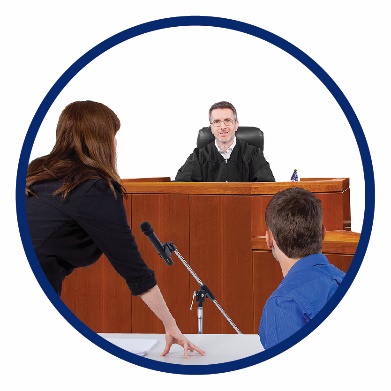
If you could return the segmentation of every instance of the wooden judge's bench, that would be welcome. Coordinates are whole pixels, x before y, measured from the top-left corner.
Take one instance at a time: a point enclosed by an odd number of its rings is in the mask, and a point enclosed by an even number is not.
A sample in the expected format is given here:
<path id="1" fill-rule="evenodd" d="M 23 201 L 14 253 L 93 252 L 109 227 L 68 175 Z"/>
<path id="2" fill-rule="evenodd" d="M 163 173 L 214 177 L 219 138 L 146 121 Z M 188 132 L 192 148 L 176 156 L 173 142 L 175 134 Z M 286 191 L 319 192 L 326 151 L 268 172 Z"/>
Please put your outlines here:
<path id="1" fill-rule="evenodd" d="M 324 222 L 327 232 L 323 245 L 323 252 L 333 264 L 346 272 L 353 258 L 361 234 L 350 231 L 350 197 L 349 178 L 323 179 L 303 179 L 299 182 L 249 183 L 194 183 L 170 182 L 170 178 L 148 178 L 122 181 L 128 197 L 124 200 L 129 223 L 141 253 L 148 266 L 155 271 L 160 289 L 182 333 L 194 334 L 198 332 L 196 299 L 190 311 L 194 293 L 201 288 L 174 252 L 172 256 L 173 265 L 169 266 L 161 259 L 153 246 L 140 229 L 141 222 L 149 222 L 162 243 L 172 242 L 197 276 L 210 290 L 219 304 L 242 333 L 254 334 L 258 332 L 259 323 L 265 301 L 282 280 L 281 268 L 265 244 L 265 209 L 273 194 L 287 187 L 300 186 L 313 192 L 322 202 L 324 213 Z M 124 280 L 115 271 L 103 255 L 94 265 L 76 270 L 66 278 L 63 287 L 62 300 L 78 318 L 94 331 L 98 333 L 164 333 L 162 323 L 147 307 L 140 298 L 132 296 Z M 203 305 L 203 334 L 237 333 L 212 301 L 207 298 Z"/>

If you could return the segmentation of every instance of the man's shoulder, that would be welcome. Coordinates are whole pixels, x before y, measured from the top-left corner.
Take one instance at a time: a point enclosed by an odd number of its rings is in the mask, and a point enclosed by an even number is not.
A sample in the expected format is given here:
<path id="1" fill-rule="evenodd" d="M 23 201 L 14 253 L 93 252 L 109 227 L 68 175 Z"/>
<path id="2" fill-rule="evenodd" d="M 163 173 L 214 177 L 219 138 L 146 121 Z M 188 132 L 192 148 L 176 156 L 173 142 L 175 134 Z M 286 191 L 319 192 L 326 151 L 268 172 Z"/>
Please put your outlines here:
<path id="1" fill-rule="evenodd" d="M 246 148 L 258 150 L 261 150 L 261 148 L 252 144 L 248 143 L 247 141 L 243 140 L 237 138 L 237 144 L 238 144 Z"/>
<path id="2" fill-rule="evenodd" d="M 262 150 L 258 147 L 250 144 L 243 140 L 237 139 L 236 140 L 236 145 L 235 149 L 237 150 L 239 154 L 243 156 L 244 159 L 250 159 L 262 153 Z"/>
<path id="3" fill-rule="evenodd" d="M 340 284 L 345 275 L 345 273 L 327 261 L 312 265 L 308 264 L 298 270 L 296 270 L 292 273 L 288 273 L 274 293 L 276 296 L 298 296 L 305 295 L 308 293 L 312 294 L 316 292 L 320 294 L 334 288 L 335 286 Z"/>

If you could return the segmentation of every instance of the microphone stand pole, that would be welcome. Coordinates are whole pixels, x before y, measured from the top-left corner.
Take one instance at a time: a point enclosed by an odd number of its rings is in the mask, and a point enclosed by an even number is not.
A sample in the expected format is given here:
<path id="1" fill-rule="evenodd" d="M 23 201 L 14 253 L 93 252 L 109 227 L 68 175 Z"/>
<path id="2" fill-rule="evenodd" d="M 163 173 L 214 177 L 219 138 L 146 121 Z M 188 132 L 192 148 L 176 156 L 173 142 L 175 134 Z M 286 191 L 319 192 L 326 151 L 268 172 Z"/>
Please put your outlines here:
<path id="1" fill-rule="evenodd" d="M 209 289 L 200 279 L 185 260 L 176 248 L 172 242 L 168 242 L 162 246 L 167 254 L 167 249 L 170 252 L 174 252 L 198 283 L 200 286 L 200 290 L 194 292 L 193 301 L 195 296 L 198 304 L 197 312 L 198 324 L 198 334 L 202 334 L 203 330 L 203 303 L 205 298 L 209 298 L 216 306 L 234 329 L 238 334 L 242 334 L 238 328 L 229 317 L 225 312 L 217 301 L 212 293 Z M 190 308 L 192 309 L 193 302 Z"/>

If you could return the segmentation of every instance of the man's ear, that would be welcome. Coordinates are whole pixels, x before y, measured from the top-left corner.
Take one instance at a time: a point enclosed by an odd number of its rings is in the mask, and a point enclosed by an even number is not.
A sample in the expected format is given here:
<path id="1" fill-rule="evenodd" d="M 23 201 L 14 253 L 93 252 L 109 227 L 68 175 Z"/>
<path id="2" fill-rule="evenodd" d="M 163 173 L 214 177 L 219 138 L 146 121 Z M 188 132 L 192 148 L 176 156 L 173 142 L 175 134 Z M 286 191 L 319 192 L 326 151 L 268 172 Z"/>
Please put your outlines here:
<path id="1" fill-rule="evenodd" d="M 267 230 L 265 235 L 266 241 L 266 245 L 267 243 L 268 248 L 272 249 L 273 245 L 273 236 L 271 231 Z"/>
<path id="2" fill-rule="evenodd" d="M 322 240 L 324 240 L 326 233 L 326 229 L 324 225 L 323 224 L 322 222 Z"/>

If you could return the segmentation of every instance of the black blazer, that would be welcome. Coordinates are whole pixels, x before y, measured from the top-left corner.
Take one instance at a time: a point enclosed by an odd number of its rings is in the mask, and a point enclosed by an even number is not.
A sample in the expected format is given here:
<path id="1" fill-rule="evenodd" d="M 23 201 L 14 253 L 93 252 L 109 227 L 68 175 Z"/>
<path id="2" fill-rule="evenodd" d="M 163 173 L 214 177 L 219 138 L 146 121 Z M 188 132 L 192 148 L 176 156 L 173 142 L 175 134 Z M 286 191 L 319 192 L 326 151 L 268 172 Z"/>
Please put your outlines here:
<path id="1" fill-rule="evenodd" d="M 152 288 L 156 283 L 154 272 L 146 265 L 141 256 L 130 228 L 128 224 L 119 184 L 113 181 L 117 195 L 116 199 L 106 180 L 101 179 L 85 181 L 74 189 L 64 201 L 60 195 L 52 196 L 53 192 L 61 186 L 61 181 L 49 181 L 34 185 L 32 189 L 37 196 L 26 196 L 27 218 L 32 241 L 38 259 L 54 289 L 60 294 L 63 279 L 76 268 L 93 264 L 104 253 L 115 269 L 125 280 L 133 295 L 138 295 Z"/>

